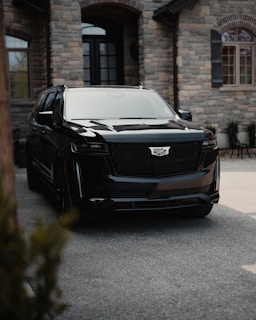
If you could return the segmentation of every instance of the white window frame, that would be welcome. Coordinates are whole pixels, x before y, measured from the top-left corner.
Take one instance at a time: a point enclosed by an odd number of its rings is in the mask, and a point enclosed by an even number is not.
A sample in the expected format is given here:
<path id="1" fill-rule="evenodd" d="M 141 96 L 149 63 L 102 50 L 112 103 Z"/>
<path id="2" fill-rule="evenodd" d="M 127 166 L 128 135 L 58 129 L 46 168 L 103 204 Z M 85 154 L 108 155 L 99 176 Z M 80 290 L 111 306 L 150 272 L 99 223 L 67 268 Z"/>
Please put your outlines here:
<path id="1" fill-rule="evenodd" d="M 225 83 L 224 80 L 224 74 L 223 77 L 223 86 L 228 87 L 238 87 L 236 86 L 243 87 L 253 87 L 255 83 L 255 38 L 251 33 L 246 30 L 244 30 L 252 36 L 253 40 L 252 42 L 246 42 L 232 41 L 222 42 L 222 47 L 234 47 L 235 49 L 235 83 L 231 84 Z M 252 58 L 252 66 L 251 75 L 252 79 L 250 84 L 245 84 L 241 83 L 240 64 L 240 57 L 241 59 L 240 50 L 244 47 L 250 47 L 252 50 L 252 54 L 251 52 Z M 237 29 L 238 28 L 234 28 L 233 30 Z"/>

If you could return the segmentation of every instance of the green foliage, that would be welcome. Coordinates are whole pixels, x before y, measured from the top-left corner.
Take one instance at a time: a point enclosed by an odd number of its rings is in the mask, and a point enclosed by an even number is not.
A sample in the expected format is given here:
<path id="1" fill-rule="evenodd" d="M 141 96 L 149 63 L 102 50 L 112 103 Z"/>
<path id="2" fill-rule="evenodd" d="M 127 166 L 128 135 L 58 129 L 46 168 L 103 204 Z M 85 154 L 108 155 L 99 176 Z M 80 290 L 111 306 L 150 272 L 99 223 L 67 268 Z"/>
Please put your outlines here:
<path id="1" fill-rule="evenodd" d="M 255 122 L 252 122 L 248 125 L 247 130 L 248 128 L 249 142 L 249 146 L 252 148 L 256 147 L 255 146 L 255 140 L 256 126 Z"/>
<path id="2" fill-rule="evenodd" d="M 204 127 L 207 129 L 213 132 L 214 136 L 216 133 L 216 127 L 212 125 L 208 124 Z"/>
<path id="3" fill-rule="evenodd" d="M 238 127 L 239 123 L 238 121 L 230 120 L 232 121 L 228 122 L 226 130 L 227 130 L 228 137 L 229 141 L 230 148 L 233 148 L 234 146 L 234 138 L 237 136 L 238 132 Z"/>
<path id="4" fill-rule="evenodd" d="M 5 320 L 40 320 L 49 319 L 49 313 L 52 317 L 62 314 L 68 306 L 60 300 L 62 293 L 58 285 L 57 275 L 63 249 L 68 237 L 68 232 L 61 227 L 57 220 L 46 226 L 39 218 L 35 227 L 30 233 L 20 229 L 18 226 L 10 222 L 10 216 L 13 210 L 9 202 L 0 195 L 0 319 Z M 73 220 L 73 215 L 67 219 L 62 219 L 62 225 L 70 225 L 70 219 Z M 33 295 L 27 288 L 29 282 L 32 286 L 34 291 Z"/>

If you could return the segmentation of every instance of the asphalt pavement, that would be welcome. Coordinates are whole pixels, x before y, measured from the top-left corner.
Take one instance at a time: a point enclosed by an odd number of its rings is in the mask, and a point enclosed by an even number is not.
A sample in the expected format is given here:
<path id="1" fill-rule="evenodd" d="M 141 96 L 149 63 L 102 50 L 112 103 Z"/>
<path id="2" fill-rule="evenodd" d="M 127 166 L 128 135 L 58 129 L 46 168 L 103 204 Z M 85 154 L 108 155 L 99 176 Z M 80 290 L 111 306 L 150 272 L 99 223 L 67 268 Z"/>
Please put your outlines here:
<path id="1" fill-rule="evenodd" d="M 60 283 L 64 293 L 64 300 L 71 304 L 70 310 L 62 316 L 60 320 L 203 320 L 255 320 L 256 272 L 255 239 L 256 220 L 256 157 L 232 158 L 228 154 L 221 157 L 221 169 L 220 202 L 214 208 L 212 213 L 206 219 L 173 219 L 163 215 L 159 217 L 151 215 L 144 215 L 140 218 L 134 216 L 110 221 L 106 218 L 74 231 L 65 251 L 64 258 L 59 275 Z M 54 209 L 42 194 L 29 191 L 26 185 L 26 169 L 16 168 L 16 179 L 19 221 L 28 228 L 33 227 L 38 214 L 42 216 L 48 222 L 55 217 Z"/>

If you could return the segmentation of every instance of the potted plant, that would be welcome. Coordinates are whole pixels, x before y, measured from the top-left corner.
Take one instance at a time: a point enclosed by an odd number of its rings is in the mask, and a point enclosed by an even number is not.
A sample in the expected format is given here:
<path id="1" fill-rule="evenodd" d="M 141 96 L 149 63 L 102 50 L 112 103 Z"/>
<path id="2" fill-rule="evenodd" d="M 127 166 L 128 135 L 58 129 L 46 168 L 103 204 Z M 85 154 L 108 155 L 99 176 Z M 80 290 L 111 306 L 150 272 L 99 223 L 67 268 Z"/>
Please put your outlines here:
<path id="1" fill-rule="evenodd" d="M 232 121 L 228 122 L 226 130 L 228 135 L 229 144 L 232 149 L 234 148 L 234 143 L 235 139 L 237 136 L 238 132 L 238 128 L 239 122 L 238 121 L 230 120 Z"/>
<path id="2" fill-rule="evenodd" d="M 255 122 L 252 122 L 248 125 L 247 130 L 248 128 L 249 142 L 249 146 L 252 148 L 256 147 L 255 146 L 255 140 L 256 126 Z"/>
<path id="3" fill-rule="evenodd" d="M 216 133 L 216 127 L 212 125 L 208 124 L 204 127 L 207 129 L 213 132 L 214 136 Z"/>

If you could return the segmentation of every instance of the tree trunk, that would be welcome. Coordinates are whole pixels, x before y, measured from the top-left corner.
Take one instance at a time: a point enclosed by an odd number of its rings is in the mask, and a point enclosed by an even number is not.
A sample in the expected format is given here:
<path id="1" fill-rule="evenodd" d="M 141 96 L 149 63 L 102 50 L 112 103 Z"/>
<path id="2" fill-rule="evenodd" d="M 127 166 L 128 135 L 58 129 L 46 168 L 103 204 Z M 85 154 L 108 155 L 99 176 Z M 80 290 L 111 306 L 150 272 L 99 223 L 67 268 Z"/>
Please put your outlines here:
<path id="1" fill-rule="evenodd" d="M 0 0 L 0 143 L 1 147 L 0 158 L 0 192 L 4 198 L 8 199 L 8 202 L 12 205 L 13 209 L 13 217 L 16 222 L 16 201 L 14 171 L 13 149 L 12 138 L 10 115 L 9 99 L 8 88 L 7 65 L 7 61 L 4 38 L 5 30 L 4 23 L 3 2 L 4 1 Z"/>

